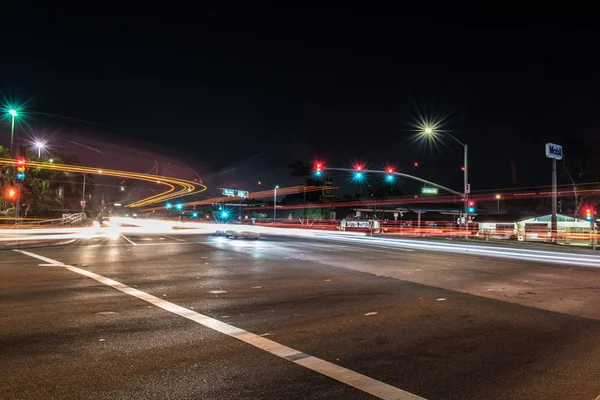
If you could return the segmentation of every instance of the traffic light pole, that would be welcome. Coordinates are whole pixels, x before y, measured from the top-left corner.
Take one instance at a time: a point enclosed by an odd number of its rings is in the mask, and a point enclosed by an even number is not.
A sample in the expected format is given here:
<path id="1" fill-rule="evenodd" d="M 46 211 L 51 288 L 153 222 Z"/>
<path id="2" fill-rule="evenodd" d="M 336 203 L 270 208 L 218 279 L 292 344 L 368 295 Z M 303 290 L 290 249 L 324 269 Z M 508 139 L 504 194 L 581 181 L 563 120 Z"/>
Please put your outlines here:
<path id="1" fill-rule="evenodd" d="M 415 176 L 403 173 L 398 172 L 394 172 L 390 173 L 386 171 L 365 169 L 361 172 L 367 173 L 380 174 L 392 175 L 406 178 L 439 188 L 453 194 L 457 196 L 464 196 L 464 192 L 459 192 L 438 184 Z M 322 170 L 353 172 L 354 169 L 347 168 L 327 167 Z"/>
<path id="2" fill-rule="evenodd" d="M 13 155 L 13 151 L 14 133 L 15 119 L 15 115 L 11 113 L 12 118 L 11 127 L 11 135 L 10 148 L 10 152 L 11 158 Z"/>

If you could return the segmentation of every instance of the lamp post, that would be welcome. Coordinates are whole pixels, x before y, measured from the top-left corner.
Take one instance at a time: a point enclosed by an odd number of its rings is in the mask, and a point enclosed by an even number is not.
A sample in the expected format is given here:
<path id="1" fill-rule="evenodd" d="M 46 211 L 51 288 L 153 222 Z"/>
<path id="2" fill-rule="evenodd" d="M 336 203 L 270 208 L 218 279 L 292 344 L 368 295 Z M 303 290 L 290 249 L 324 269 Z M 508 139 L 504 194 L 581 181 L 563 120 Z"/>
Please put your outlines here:
<path id="1" fill-rule="evenodd" d="M 274 213 L 273 217 L 273 221 L 275 224 L 276 216 L 276 206 L 277 194 L 277 190 L 279 187 L 277 184 L 274 189 L 274 200 L 273 211 Z"/>
<path id="2" fill-rule="evenodd" d="M 11 156 L 13 156 L 13 151 L 14 133 L 15 117 L 19 116 L 18 115 L 18 113 L 15 109 L 11 109 L 8 111 L 11 116 L 12 121 L 11 124 L 11 133 L 10 152 Z"/>
<path id="3" fill-rule="evenodd" d="M 446 132 L 439 132 L 435 130 L 435 127 L 426 126 L 423 129 L 421 134 L 429 138 L 434 138 L 441 135 L 449 137 L 454 140 L 458 143 L 463 146 L 464 150 L 464 216 L 464 221 L 465 229 L 468 229 L 468 197 L 470 190 L 468 183 L 468 145 L 462 142 L 450 133 Z"/>
<path id="4" fill-rule="evenodd" d="M 501 195 L 500 194 L 496 194 L 495 198 L 497 199 L 497 214 L 499 214 L 500 204 Z"/>

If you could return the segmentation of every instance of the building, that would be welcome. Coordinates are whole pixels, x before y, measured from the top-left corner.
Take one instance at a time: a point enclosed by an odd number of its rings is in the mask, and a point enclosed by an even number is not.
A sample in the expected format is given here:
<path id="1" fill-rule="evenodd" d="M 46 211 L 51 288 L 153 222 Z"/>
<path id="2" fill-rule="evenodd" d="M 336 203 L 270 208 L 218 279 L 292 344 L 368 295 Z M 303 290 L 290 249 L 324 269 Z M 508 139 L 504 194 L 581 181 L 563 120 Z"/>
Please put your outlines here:
<path id="1" fill-rule="evenodd" d="M 490 215 L 477 217 L 475 222 L 478 224 L 478 236 L 488 237 L 502 239 L 516 239 L 524 241 L 550 241 L 551 237 L 551 214 L 541 216 L 529 217 L 524 219 L 509 215 Z M 589 221 L 564 215 L 558 214 L 557 219 L 558 241 L 565 243 L 590 242 L 591 225 Z"/>

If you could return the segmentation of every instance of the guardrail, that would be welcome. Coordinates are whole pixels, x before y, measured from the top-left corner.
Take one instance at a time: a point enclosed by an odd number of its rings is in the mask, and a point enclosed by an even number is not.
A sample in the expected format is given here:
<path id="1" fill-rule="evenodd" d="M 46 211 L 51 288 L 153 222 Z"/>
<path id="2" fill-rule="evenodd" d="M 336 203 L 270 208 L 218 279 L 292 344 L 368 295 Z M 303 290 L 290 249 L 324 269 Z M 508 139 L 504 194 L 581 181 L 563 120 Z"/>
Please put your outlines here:
<path id="1" fill-rule="evenodd" d="M 70 226 L 81 222 L 85 220 L 86 216 L 84 212 L 69 214 L 64 214 L 63 218 L 47 219 L 37 219 L 32 221 L 28 220 L 19 222 L 15 217 L 14 219 L 15 223 L 9 227 L 12 228 L 19 226 L 32 226 L 53 225 Z"/>

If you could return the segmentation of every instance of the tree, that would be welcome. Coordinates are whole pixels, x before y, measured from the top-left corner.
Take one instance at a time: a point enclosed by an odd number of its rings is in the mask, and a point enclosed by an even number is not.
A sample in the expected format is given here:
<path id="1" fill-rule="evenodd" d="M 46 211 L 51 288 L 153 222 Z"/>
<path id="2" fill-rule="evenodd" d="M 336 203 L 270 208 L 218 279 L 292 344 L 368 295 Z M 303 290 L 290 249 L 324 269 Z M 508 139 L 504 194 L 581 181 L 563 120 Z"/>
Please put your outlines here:
<path id="1" fill-rule="evenodd" d="M 572 208 L 574 215 L 578 215 L 583 205 L 590 202 L 595 203 L 594 197 L 598 195 L 599 190 L 591 189 L 585 183 L 595 183 L 600 181 L 600 159 L 598 155 L 600 152 L 600 142 L 584 142 L 574 139 L 566 138 L 563 143 L 565 143 L 563 161 L 564 173 L 571 183 L 573 194 Z"/>
<path id="2" fill-rule="evenodd" d="M 11 207 L 9 211 L 9 205 L 11 205 L 12 201 L 5 199 L 5 189 L 15 184 L 14 179 L 14 174 L 12 166 L 0 165 L 0 210 L 4 210 L 3 213 L 5 215 L 12 214 L 15 210 Z M 0 158 L 10 158 L 9 150 L 0 145 Z"/>
<path id="3" fill-rule="evenodd" d="M 289 166 L 291 170 L 291 176 L 296 177 L 303 178 L 304 182 L 304 185 L 309 186 L 315 186 L 323 184 L 322 179 L 316 179 L 313 175 L 313 168 L 309 165 L 299 160 Z"/>
<path id="4" fill-rule="evenodd" d="M 24 205 L 23 215 L 32 214 L 39 216 L 49 215 L 54 212 L 63 210 L 76 211 L 80 210 L 80 203 L 83 193 L 83 175 L 76 173 L 57 170 L 51 167 L 51 163 L 47 162 L 48 168 L 37 168 L 26 167 L 26 179 L 21 183 L 20 198 L 20 203 Z M 14 172 L 12 166 L 0 166 L 0 185 L 3 189 L 10 185 L 15 185 Z M 63 163 L 73 165 L 79 164 L 78 157 L 70 155 L 58 154 L 54 158 L 54 163 Z M 93 176 L 89 175 L 86 178 L 86 194 L 92 195 L 94 190 L 94 184 Z M 9 158 L 8 152 L 0 145 L 0 157 Z M 5 209 L 10 205 L 2 195 L 1 209 Z"/>

